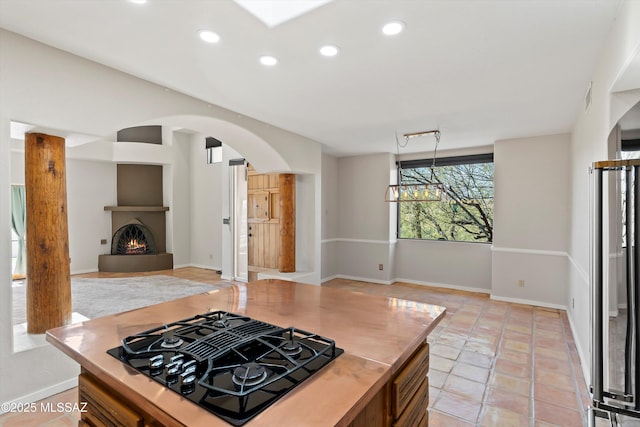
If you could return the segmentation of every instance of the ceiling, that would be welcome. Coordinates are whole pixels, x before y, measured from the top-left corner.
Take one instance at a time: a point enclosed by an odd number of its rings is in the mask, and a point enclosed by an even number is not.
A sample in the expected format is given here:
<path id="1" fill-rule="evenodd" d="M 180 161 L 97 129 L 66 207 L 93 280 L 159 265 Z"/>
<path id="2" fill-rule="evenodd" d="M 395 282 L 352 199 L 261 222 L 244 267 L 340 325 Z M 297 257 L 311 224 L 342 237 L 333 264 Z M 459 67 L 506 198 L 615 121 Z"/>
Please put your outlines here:
<path id="1" fill-rule="evenodd" d="M 0 27 L 318 141 L 326 152 L 338 156 L 397 151 L 395 135 L 439 128 L 442 134 L 439 150 L 490 145 L 501 139 L 570 132 L 584 104 L 584 97 L 597 60 L 620 5 L 620 0 L 334 0 L 276 25 L 270 27 L 232 0 L 148 0 L 145 5 L 123 0 L 0 0 Z M 382 35 L 381 26 L 392 19 L 405 22 L 405 31 L 392 37 Z M 432 139 L 416 138 L 402 152 L 430 151 L 433 147 Z M 222 38 L 217 44 L 206 44 L 197 37 L 200 29 L 214 30 Z M 338 56 L 327 58 L 318 54 L 319 47 L 332 43 L 341 49 Z M 257 59 L 265 53 L 279 58 L 277 66 L 265 67 Z"/>

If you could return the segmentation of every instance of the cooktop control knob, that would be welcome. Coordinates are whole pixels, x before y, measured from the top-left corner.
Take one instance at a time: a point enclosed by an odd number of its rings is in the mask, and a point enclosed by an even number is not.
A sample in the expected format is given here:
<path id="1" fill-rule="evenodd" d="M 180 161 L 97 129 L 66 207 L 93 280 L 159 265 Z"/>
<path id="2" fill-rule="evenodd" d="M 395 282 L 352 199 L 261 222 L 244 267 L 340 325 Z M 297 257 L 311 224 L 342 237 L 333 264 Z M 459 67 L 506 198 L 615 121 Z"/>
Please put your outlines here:
<path id="1" fill-rule="evenodd" d="M 189 373 L 187 374 L 181 374 L 179 377 L 180 388 L 182 393 L 187 394 L 193 392 L 195 388 L 196 380 L 196 375 L 193 373 Z"/>
<path id="2" fill-rule="evenodd" d="M 179 362 L 175 362 L 165 365 L 164 371 L 167 382 L 175 382 L 177 378 L 176 378 L 180 373 L 182 364 Z"/>
<path id="3" fill-rule="evenodd" d="M 173 356 L 170 359 L 170 363 L 174 363 L 178 362 L 182 363 L 184 360 L 184 355 L 180 354 Z"/>
<path id="4" fill-rule="evenodd" d="M 191 360 L 182 364 L 182 372 L 184 373 L 191 372 L 195 372 L 196 368 L 196 364 L 197 364 L 196 360 Z"/>
<path id="5" fill-rule="evenodd" d="M 149 358 L 148 363 L 148 367 L 149 367 L 151 371 L 156 371 L 161 370 L 164 364 L 164 358 L 162 354 L 160 354 Z"/>

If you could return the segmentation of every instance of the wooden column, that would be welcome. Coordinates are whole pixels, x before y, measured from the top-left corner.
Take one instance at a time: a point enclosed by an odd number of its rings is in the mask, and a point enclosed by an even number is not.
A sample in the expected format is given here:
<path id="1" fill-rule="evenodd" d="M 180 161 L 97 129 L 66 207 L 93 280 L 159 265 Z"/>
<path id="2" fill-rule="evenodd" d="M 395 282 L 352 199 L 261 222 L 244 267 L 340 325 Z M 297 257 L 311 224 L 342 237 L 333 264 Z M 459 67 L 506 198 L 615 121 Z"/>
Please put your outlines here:
<path id="1" fill-rule="evenodd" d="M 26 238 L 27 246 L 27 333 L 42 334 L 48 329 L 68 324 L 71 319 L 71 310 L 70 261 L 69 256 L 65 159 L 65 140 L 59 137 L 29 132 L 25 137 Z"/>
<path id="2" fill-rule="evenodd" d="M 295 208 L 295 174 L 279 174 L 279 181 L 280 209 L 280 233 L 279 261 L 278 266 L 280 272 L 295 272 L 295 225 L 296 221 Z"/>

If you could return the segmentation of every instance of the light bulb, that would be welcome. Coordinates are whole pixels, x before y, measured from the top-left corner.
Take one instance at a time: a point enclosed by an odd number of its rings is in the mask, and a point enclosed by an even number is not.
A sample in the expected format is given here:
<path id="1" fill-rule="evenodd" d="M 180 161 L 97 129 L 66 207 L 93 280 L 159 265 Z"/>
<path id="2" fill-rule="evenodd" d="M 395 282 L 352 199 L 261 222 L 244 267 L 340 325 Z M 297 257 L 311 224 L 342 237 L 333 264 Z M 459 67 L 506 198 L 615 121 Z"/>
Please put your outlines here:
<path id="1" fill-rule="evenodd" d="M 399 21 L 393 21 L 388 23 L 383 26 L 382 31 L 385 35 L 396 35 L 403 31 L 405 25 L 403 22 Z"/>
<path id="2" fill-rule="evenodd" d="M 199 30 L 199 35 L 202 40 L 209 43 L 216 43 L 220 41 L 220 36 L 216 33 L 212 31 L 208 30 L 201 30 L 200 32 Z"/>
<path id="3" fill-rule="evenodd" d="M 260 58 L 261 65 L 262 64 L 266 66 L 273 66 L 277 64 L 279 62 L 278 61 L 275 57 L 266 55 L 261 57 Z"/>

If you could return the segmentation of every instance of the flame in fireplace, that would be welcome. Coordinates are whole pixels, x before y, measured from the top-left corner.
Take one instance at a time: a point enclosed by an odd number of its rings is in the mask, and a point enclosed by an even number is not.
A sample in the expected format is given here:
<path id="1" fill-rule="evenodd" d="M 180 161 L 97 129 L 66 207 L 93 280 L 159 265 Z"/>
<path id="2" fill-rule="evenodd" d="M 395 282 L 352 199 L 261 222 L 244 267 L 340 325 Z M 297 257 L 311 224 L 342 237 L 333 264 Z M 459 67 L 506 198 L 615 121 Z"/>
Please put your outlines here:
<path id="1" fill-rule="evenodd" d="M 126 247 L 126 254 L 142 254 L 146 253 L 147 248 L 147 244 L 144 242 L 140 242 L 136 239 L 132 239 L 127 242 Z"/>
<path id="2" fill-rule="evenodd" d="M 156 254 L 155 242 L 152 233 L 137 220 L 135 220 L 119 228 L 114 234 L 112 238 L 112 242 L 111 255 L 135 255 Z"/>

